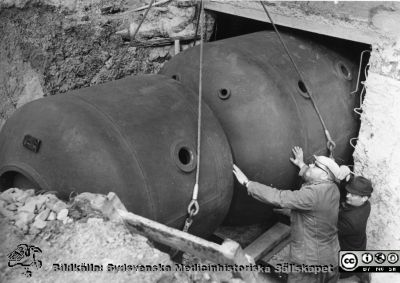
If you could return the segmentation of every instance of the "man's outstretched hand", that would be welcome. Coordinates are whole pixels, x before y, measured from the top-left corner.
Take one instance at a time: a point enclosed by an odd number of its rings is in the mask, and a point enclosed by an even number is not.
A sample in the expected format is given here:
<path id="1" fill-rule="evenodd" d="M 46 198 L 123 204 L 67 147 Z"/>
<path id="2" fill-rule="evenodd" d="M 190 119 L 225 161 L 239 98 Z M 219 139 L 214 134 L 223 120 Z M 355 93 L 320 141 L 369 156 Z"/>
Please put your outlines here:
<path id="1" fill-rule="evenodd" d="M 303 151 L 301 147 L 295 146 L 292 150 L 294 157 L 295 158 L 290 158 L 290 161 L 294 164 L 300 168 L 301 168 L 305 165 L 304 160 Z"/>
<path id="2" fill-rule="evenodd" d="M 237 179 L 239 183 L 243 185 L 247 185 L 247 184 L 249 181 L 245 174 L 234 164 L 233 165 L 233 172 Z"/>

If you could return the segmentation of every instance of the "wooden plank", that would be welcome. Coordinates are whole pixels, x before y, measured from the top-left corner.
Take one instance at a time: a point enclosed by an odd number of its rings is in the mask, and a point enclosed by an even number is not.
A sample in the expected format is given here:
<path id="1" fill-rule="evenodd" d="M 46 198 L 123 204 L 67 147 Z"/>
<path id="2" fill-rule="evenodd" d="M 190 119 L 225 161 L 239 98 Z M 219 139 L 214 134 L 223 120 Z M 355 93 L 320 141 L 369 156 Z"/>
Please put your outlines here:
<path id="1" fill-rule="evenodd" d="M 129 227 L 137 232 L 146 236 L 153 240 L 162 244 L 167 245 L 182 251 L 186 251 L 200 258 L 210 260 L 214 262 L 226 264 L 232 264 L 236 252 L 240 247 L 238 243 L 232 241 L 224 242 L 222 246 L 205 240 L 201 238 L 184 232 L 140 216 L 135 214 L 123 211 L 118 211 L 123 220 Z"/>
<path id="2" fill-rule="evenodd" d="M 273 6 L 267 6 L 275 24 L 295 29 L 308 31 L 311 32 L 354 41 L 371 44 L 376 42 L 382 34 L 371 28 L 369 23 L 369 19 L 360 20 L 354 19 L 355 24 L 348 23 L 343 15 L 343 20 L 335 19 L 328 20 L 322 16 L 322 11 L 320 16 L 316 15 L 310 15 L 304 12 L 290 13 L 282 12 L 283 8 L 279 6 L 279 2 L 274 2 Z M 243 17 L 264 22 L 270 22 L 259 1 L 248 1 L 244 2 L 238 1 L 207 1 L 205 4 L 205 9 Z M 340 9 L 342 14 L 346 7 Z M 380 2 L 373 6 L 378 7 Z M 286 6 L 286 11 L 291 11 Z M 372 10 L 375 8 L 371 7 L 368 9 Z"/>
<path id="3" fill-rule="evenodd" d="M 265 264 L 269 264 L 268 263 L 272 257 L 280 251 L 290 243 L 290 237 L 287 237 L 277 245 L 263 257 L 260 259 L 258 260 Z"/>
<path id="4" fill-rule="evenodd" d="M 245 253 L 249 255 L 257 261 L 262 258 L 273 250 L 280 243 L 289 237 L 290 233 L 290 226 L 278 222 L 259 237 L 247 247 L 244 249 Z"/>
<path id="5" fill-rule="evenodd" d="M 175 40 L 174 43 L 174 55 L 178 55 L 176 54 L 180 53 L 180 40 Z"/>
<path id="6" fill-rule="evenodd" d="M 157 222 L 123 210 L 118 210 L 118 213 L 129 229 L 135 232 L 143 235 L 154 241 L 191 254 L 202 259 L 208 260 L 220 264 L 227 264 L 232 265 L 236 264 L 241 265 L 246 265 L 253 264 L 254 260 L 246 256 L 238 243 L 231 240 L 227 239 L 220 245 L 208 241 L 201 238 L 173 228 L 167 226 Z M 256 272 L 248 271 L 245 270 L 236 274 L 247 282 L 260 282 Z"/>

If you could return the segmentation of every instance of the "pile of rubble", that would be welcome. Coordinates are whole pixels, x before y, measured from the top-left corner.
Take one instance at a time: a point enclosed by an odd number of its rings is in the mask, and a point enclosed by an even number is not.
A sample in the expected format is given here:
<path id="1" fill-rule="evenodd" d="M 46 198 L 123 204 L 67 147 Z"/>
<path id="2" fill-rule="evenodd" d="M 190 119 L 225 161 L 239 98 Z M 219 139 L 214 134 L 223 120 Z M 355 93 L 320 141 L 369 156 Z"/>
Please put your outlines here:
<path id="1" fill-rule="evenodd" d="M 64 202 L 51 193 L 39 194 L 33 190 L 24 190 L 12 188 L 0 194 L 0 282 L 23 282 L 27 280 L 28 268 L 31 282 L 167 282 L 179 283 L 184 282 L 243 282 L 239 279 L 233 278 L 232 272 L 169 271 L 133 272 L 124 269 L 124 265 L 155 266 L 174 265 L 169 255 L 153 247 L 151 243 L 144 237 L 130 232 L 116 213 L 116 209 L 124 209 L 123 205 L 112 191 L 107 195 L 88 193 L 83 193 L 70 198 L 69 202 Z M 37 247 L 41 252 L 36 254 L 36 259 L 41 260 L 41 266 L 32 265 L 28 266 L 17 265 L 9 267 L 9 254 L 22 244 Z M 93 264 L 104 266 L 104 272 L 66 272 L 54 271 L 54 265 Z M 107 271 L 109 265 L 118 266 L 121 270 Z M 190 258 L 190 264 L 201 263 L 197 258 Z"/>
<path id="2" fill-rule="evenodd" d="M 63 222 L 65 224 L 72 222 L 72 219 L 68 215 L 69 210 L 66 203 L 58 199 L 55 195 L 51 194 L 35 195 L 35 191 L 33 189 L 25 190 L 21 190 L 17 188 L 11 188 L 1 194 L 0 195 L 0 213 L 8 219 L 15 221 L 15 225 L 25 233 L 34 234 L 46 227 L 48 221 L 58 220 Z"/>
<path id="3" fill-rule="evenodd" d="M 73 198 L 67 203 L 57 198 L 54 194 L 48 193 L 36 195 L 34 189 L 23 190 L 16 188 L 11 188 L 0 194 L 0 214 L 10 221 L 23 232 L 27 234 L 33 235 L 37 234 L 46 227 L 48 222 L 57 220 L 65 224 L 71 223 L 75 220 L 76 221 L 86 222 L 90 218 L 113 218 L 111 207 L 115 205 L 115 193 L 109 193 L 107 196 L 98 194 L 88 193 L 83 193 Z"/>

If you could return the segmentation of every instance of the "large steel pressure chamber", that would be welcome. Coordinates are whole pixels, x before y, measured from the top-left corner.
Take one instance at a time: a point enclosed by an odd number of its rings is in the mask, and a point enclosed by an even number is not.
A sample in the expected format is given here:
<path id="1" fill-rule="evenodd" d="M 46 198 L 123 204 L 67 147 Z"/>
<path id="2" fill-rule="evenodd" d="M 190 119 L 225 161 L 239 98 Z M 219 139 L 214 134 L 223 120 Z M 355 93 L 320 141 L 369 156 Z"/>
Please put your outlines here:
<path id="1" fill-rule="evenodd" d="M 197 95 L 176 80 L 160 75 L 143 75 L 119 80 L 51 97 L 43 98 L 29 103 L 17 110 L 4 126 L 0 134 L 0 172 L 2 189 L 25 183 L 46 190 L 58 190 L 65 198 L 72 192 L 89 192 L 106 194 L 111 191 L 117 193 L 129 211 L 179 229 L 183 227 L 195 182 L 196 165 L 197 123 Z M 190 232 L 200 236 L 206 236 L 213 232 L 227 214 L 232 195 L 233 182 L 232 169 L 232 159 L 229 144 L 222 128 L 210 109 L 203 103 L 199 198 L 200 212 L 196 217 Z"/>
<path id="2" fill-rule="evenodd" d="M 205 44 L 203 62 L 203 97 L 223 126 L 231 147 L 234 161 L 247 175 L 250 179 L 282 189 L 294 189 L 299 187 L 298 169 L 289 161 L 292 147 L 296 145 L 303 147 L 308 162 L 312 155 L 327 155 L 326 140 L 322 125 L 311 102 L 306 93 L 306 86 L 311 90 L 326 125 L 336 143 L 335 158 L 341 164 L 348 164 L 351 160 L 352 149 L 349 143 L 350 138 L 357 136 L 358 130 L 358 122 L 353 110 L 356 98 L 351 92 L 355 89 L 357 77 L 357 65 L 327 47 L 314 43 L 308 39 L 286 34 L 281 34 L 306 82 L 300 79 L 274 32 L 264 31 Z M 253 222 L 273 218 L 272 208 L 248 197 L 245 187 L 236 184 L 232 204 L 227 222 L 235 224 Z M 199 47 L 185 51 L 172 58 L 159 72 L 175 79 L 194 90 L 198 90 L 199 64 Z"/>

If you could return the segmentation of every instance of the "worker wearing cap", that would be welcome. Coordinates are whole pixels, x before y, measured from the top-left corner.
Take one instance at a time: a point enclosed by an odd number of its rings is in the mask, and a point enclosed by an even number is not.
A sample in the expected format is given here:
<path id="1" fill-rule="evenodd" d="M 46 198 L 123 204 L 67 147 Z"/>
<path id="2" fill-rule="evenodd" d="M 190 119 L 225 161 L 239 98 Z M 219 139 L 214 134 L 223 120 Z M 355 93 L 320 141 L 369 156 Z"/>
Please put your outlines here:
<path id="1" fill-rule="evenodd" d="M 288 282 L 336 282 L 339 277 L 337 265 L 338 259 L 339 245 L 337 231 L 337 227 L 340 193 L 335 181 L 344 179 L 351 171 L 345 166 L 340 166 L 333 160 L 324 156 L 315 156 L 315 163 L 308 166 L 303 162 L 303 151 L 299 146 L 292 149 L 295 158 L 289 158 L 300 170 L 299 174 L 306 181 L 299 190 L 281 190 L 249 180 L 235 164 L 233 172 L 240 183 L 246 186 L 249 195 L 263 202 L 291 209 L 291 232 L 290 255 L 292 263 L 300 265 L 323 265 L 332 267 L 332 271 L 324 273 L 289 273 Z"/>
<path id="2" fill-rule="evenodd" d="M 367 239 L 366 234 L 366 228 L 371 209 L 369 199 L 372 193 L 373 189 L 371 181 L 361 176 L 356 176 L 345 186 L 346 192 L 346 201 L 342 203 L 339 210 L 338 229 L 339 241 L 341 250 L 366 250 Z M 360 278 L 362 282 L 370 282 L 368 273 L 357 273 L 356 276 Z M 345 273 L 343 273 L 341 277 L 342 278 L 350 277 Z"/>

